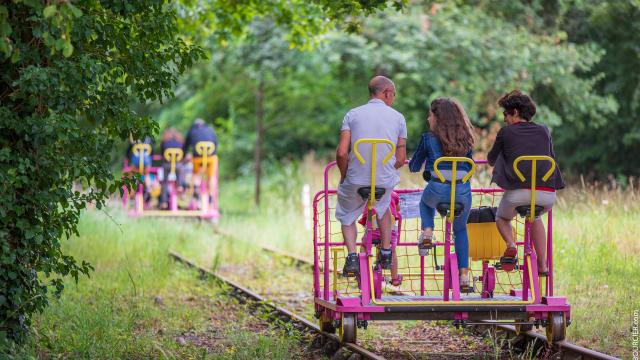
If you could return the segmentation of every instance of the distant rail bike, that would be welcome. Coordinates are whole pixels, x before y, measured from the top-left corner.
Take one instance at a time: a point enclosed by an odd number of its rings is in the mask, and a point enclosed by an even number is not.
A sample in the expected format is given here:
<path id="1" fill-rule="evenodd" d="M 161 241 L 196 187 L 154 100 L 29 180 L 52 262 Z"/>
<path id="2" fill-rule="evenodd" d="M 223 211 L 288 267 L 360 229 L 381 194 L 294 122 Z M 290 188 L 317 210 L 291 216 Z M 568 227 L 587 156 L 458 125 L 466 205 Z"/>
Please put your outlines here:
<path id="1" fill-rule="evenodd" d="M 186 174 L 184 184 L 180 184 L 177 174 L 177 166 L 184 157 L 183 150 L 176 148 L 167 148 L 162 155 L 152 155 L 153 163 L 146 169 L 143 158 L 150 155 L 152 148 L 147 144 L 134 144 L 131 151 L 140 159 L 139 164 L 130 164 L 126 158 L 123 167 L 123 173 L 136 173 L 139 179 L 135 193 L 130 195 L 128 188 L 123 188 L 123 206 L 127 208 L 133 194 L 134 207 L 127 213 L 132 217 L 153 216 L 184 217 L 195 217 L 203 219 L 217 220 L 219 216 L 218 203 L 218 159 L 215 153 L 215 143 L 207 141 L 199 141 L 194 147 L 197 157 L 192 160 L 191 166 L 185 170 Z M 168 197 L 168 206 L 166 210 L 154 209 L 154 201 L 160 193 L 160 188 L 151 190 L 144 187 L 152 181 L 166 182 Z"/>
<path id="2" fill-rule="evenodd" d="M 400 197 L 400 216 L 395 219 L 393 229 L 399 236 L 393 249 L 397 257 L 397 270 L 404 280 L 400 285 L 388 283 L 390 273 L 377 264 L 373 238 L 372 209 L 377 197 L 383 189 L 375 187 L 375 160 L 371 164 L 372 184 L 359 192 L 367 202 L 367 222 L 362 240 L 358 242 L 360 271 L 356 277 L 344 277 L 340 271 L 345 261 L 345 247 L 335 215 L 336 189 L 328 187 L 331 171 L 336 165 L 333 161 L 324 168 L 324 189 L 315 195 L 313 203 L 314 237 L 314 299 L 315 313 L 323 330 L 332 332 L 337 330 L 342 342 L 356 342 L 358 328 L 366 328 L 369 320 L 450 320 L 457 326 L 476 324 L 515 324 L 517 331 L 528 331 L 534 327 L 545 327 L 549 343 L 563 340 L 570 321 L 570 307 L 565 297 L 554 294 L 552 210 L 545 215 L 547 228 L 547 263 L 549 271 L 547 278 L 538 276 L 536 255 L 530 235 L 532 222 L 542 209 L 535 204 L 535 190 L 529 206 L 518 206 L 519 218 L 514 229 L 518 251 L 517 261 L 512 271 L 503 270 L 499 261 L 506 246 L 494 222 L 468 223 L 471 286 L 468 292 L 460 292 L 456 254 L 453 250 L 452 222 L 463 204 L 454 202 L 455 195 L 451 194 L 451 201 L 436 205 L 440 218 L 434 230 L 441 241 L 434 241 L 430 255 L 420 256 L 417 246 L 419 221 L 414 211 L 423 189 L 395 189 Z M 494 206 L 503 193 L 501 188 L 472 187 L 473 207 Z M 452 163 L 452 193 L 455 189 L 457 163 L 470 162 L 473 168 L 461 181 L 470 181 L 477 166 L 487 162 L 455 157 L 443 157 L 435 162 L 435 172 L 443 179 L 437 167 L 442 162 Z M 551 161 L 551 170 L 541 178 L 547 178 L 556 166 L 552 158 L 538 156 L 524 156 L 515 160 L 514 169 L 521 181 L 526 181 L 517 166 L 522 162 Z M 375 150 L 377 139 L 366 139 L 372 146 L 372 159 L 376 159 Z M 354 150 L 360 162 L 365 163 L 358 151 L 356 142 Z M 535 169 L 532 173 L 532 189 L 535 189 L 536 177 Z M 389 155 L 395 151 L 392 144 Z M 383 163 L 390 159 L 388 154 Z"/>

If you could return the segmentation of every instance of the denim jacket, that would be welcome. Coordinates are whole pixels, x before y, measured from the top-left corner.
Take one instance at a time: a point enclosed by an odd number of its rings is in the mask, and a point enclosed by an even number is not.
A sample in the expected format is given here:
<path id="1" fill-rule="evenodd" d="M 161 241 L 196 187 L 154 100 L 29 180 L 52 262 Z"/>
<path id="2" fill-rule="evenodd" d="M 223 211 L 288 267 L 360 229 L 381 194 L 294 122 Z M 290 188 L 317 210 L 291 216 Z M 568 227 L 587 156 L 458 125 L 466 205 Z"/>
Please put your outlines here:
<path id="1" fill-rule="evenodd" d="M 409 168 L 411 172 L 419 172 L 422 168 L 423 162 L 425 165 L 425 170 L 432 172 L 434 171 L 434 162 L 440 157 L 444 156 L 442 150 L 440 141 L 433 132 L 426 132 L 421 135 L 420 141 L 409 163 Z M 456 169 L 467 172 L 471 170 L 471 164 L 459 162 Z M 438 167 L 439 170 L 452 170 L 452 162 L 441 162 Z M 465 157 L 472 158 L 472 151 L 470 150 Z"/>

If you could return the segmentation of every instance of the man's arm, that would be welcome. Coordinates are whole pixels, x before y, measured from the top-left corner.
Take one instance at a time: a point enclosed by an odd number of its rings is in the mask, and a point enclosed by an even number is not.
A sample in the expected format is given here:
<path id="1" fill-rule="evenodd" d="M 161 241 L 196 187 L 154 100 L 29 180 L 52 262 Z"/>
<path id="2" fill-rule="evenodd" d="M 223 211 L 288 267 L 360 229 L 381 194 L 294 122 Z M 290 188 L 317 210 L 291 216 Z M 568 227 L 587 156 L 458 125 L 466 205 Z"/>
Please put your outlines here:
<path id="1" fill-rule="evenodd" d="M 490 165 L 494 166 L 497 160 L 499 154 L 502 152 L 503 148 L 503 129 L 505 128 L 501 128 L 496 137 L 495 141 L 491 149 L 488 154 L 487 158 Z"/>
<path id="2" fill-rule="evenodd" d="M 405 165 L 406 159 L 406 139 L 401 137 L 399 137 L 396 146 L 396 162 L 394 166 L 397 170 L 398 169 Z"/>
<path id="3" fill-rule="evenodd" d="M 340 133 L 340 137 L 338 146 L 336 152 L 336 161 L 341 175 L 340 182 L 342 182 L 346 177 L 347 170 L 348 166 L 348 161 L 350 142 L 351 134 L 350 130 L 342 130 Z"/>

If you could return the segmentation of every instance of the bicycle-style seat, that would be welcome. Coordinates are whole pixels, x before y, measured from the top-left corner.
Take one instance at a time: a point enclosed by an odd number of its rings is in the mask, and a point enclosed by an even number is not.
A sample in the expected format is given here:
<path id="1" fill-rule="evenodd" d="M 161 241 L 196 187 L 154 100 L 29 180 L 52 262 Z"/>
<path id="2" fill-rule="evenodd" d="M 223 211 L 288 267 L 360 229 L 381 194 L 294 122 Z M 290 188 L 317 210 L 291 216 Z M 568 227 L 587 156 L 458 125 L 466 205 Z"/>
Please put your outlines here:
<path id="1" fill-rule="evenodd" d="M 438 212 L 442 217 L 446 217 L 450 210 L 450 203 L 448 202 L 445 203 L 444 202 L 436 204 L 436 209 Z M 459 217 L 464 209 L 464 205 L 461 203 L 457 202 L 455 203 L 454 204 L 454 217 Z"/>
<path id="2" fill-rule="evenodd" d="M 520 205 L 522 206 L 517 206 L 515 209 L 518 214 L 522 217 L 524 218 L 529 216 L 530 214 L 530 205 Z M 540 216 L 540 215 L 544 209 L 544 207 L 542 206 L 535 205 L 534 212 L 534 216 L 536 217 Z"/>
<path id="3" fill-rule="evenodd" d="M 371 190 L 370 186 L 366 187 L 362 187 L 358 188 L 357 193 L 361 196 L 363 200 L 368 200 L 370 195 L 370 190 Z M 375 187 L 375 192 L 374 196 L 377 201 L 385 194 L 385 188 L 379 187 Z"/>

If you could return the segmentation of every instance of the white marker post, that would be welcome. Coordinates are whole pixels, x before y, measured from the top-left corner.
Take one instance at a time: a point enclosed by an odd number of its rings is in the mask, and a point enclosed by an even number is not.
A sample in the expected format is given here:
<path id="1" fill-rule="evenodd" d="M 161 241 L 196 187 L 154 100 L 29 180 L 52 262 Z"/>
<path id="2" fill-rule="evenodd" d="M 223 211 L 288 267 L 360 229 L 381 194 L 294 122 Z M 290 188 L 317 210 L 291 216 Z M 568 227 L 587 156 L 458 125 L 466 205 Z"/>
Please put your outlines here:
<path id="1" fill-rule="evenodd" d="M 311 230 L 311 220 L 310 191 L 310 187 L 308 184 L 304 184 L 302 190 L 301 197 L 303 209 L 304 222 L 306 230 Z"/>

